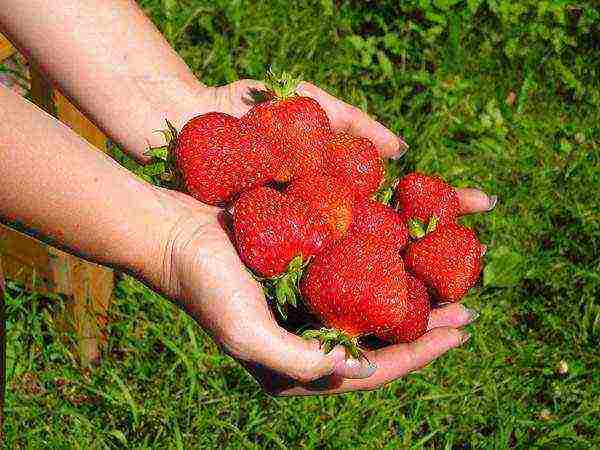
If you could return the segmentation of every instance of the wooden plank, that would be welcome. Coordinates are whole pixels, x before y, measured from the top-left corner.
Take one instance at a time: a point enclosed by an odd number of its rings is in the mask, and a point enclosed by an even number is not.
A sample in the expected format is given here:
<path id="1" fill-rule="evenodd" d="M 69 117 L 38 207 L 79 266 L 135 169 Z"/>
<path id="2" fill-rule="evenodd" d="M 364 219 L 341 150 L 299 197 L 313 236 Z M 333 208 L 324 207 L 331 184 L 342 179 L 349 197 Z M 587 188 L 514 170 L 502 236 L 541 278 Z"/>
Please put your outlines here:
<path id="1" fill-rule="evenodd" d="M 99 345 L 106 341 L 105 329 L 107 322 L 107 311 L 111 301 L 114 284 L 114 275 L 110 269 L 81 259 L 64 252 L 4 225 L 0 224 L 0 260 L 3 264 L 6 278 L 22 282 L 27 290 L 43 293 L 51 292 L 64 295 L 69 299 L 65 307 L 65 316 L 56 319 L 61 328 L 74 330 L 78 336 L 78 352 L 85 364 L 95 361 L 100 357 Z"/>
<path id="2" fill-rule="evenodd" d="M 107 152 L 107 137 L 89 120 L 59 91 L 54 90 L 53 100 L 55 107 L 56 115 L 62 122 L 66 124 L 77 133 L 101 151 Z"/>
<path id="3" fill-rule="evenodd" d="M 16 50 L 8 40 L 7 38 L 0 34 L 0 62 L 1 62 L 16 53 Z"/>
<path id="4" fill-rule="evenodd" d="M 4 225 L 0 224 L 0 258 L 3 262 L 5 274 L 7 278 L 21 282 L 29 290 L 44 293 L 56 291 L 56 287 L 54 281 L 54 269 L 50 266 L 51 258 L 48 251 L 48 246 L 26 235 Z"/>

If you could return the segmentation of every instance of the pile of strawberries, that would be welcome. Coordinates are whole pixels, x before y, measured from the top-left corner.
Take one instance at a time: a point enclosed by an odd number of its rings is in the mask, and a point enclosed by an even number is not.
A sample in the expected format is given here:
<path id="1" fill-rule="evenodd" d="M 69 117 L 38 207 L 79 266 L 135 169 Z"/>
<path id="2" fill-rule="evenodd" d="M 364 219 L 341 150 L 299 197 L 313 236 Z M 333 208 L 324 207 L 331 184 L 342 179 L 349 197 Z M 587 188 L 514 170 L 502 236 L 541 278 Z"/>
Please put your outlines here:
<path id="1" fill-rule="evenodd" d="M 226 207 L 232 215 L 234 241 L 242 262 L 263 282 L 282 313 L 300 297 L 309 311 L 334 333 L 355 343 L 359 337 L 370 335 L 389 342 L 410 342 L 425 334 L 433 301 L 458 302 L 478 280 L 484 248 L 473 231 L 457 223 L 459 204 L 457 192 L 440 178 L 417 173 L 407 175 L 394 185 L 393 208 L 373 199 L 385 180 L 384 164 L 372 142 L 343 132 L 333 133 L 326 113 L 316 100 L 295 94 L 295 81 L 285 77 L 270 84 L 266 99 L 239 119 L 216 111 L 190 119 L 171 144 L 171 155 L 186 191 L 201 202 Z"/>

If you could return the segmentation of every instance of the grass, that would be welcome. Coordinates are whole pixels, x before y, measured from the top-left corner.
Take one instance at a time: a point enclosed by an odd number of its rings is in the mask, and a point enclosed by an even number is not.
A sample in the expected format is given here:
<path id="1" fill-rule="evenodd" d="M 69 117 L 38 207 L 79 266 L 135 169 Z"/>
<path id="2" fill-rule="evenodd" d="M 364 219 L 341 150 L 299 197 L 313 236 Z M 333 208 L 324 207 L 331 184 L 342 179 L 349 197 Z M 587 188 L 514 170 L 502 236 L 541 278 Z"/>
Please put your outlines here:
<path id="1" fill-rule="evenodd" d="M 421 371 L 373 392 L 314 398 L 283 399 L 266 396 L 234 361 L 220 353 L 202 330 L 174 306 L 128 277 L 121 277 L 110 313 L 109 342 L 101 366 L 91 371 L 80 371 L 52 319 L 61 302 L 24 291 L 10 283 L 8 293 L 9 384 L 5 430 L 6 448 L 444 448 L 555 448 L 590 449 L 600 447 L 600 248 L 600 116 L 600 14 L 588 3 L 426 0 L 402 2 L 281 2 L 143 0 L 139 2 L 194 71 L 208 84 L 221 84 L 243 77 L 260 78 L 268 66 L 291 69 L 376 116 L 412 144 L 410 152 L 398 163 L 401 171 L 416 169 L 438 173 L 457 185 L 477 186 L 501 198 L 495 212 L 466 219 L 490 248 L 483 280 L 464 303 L 482 312 L 469 344 L 444 356 Z M 561 361 L 569 366 L 561 375 Z"/>

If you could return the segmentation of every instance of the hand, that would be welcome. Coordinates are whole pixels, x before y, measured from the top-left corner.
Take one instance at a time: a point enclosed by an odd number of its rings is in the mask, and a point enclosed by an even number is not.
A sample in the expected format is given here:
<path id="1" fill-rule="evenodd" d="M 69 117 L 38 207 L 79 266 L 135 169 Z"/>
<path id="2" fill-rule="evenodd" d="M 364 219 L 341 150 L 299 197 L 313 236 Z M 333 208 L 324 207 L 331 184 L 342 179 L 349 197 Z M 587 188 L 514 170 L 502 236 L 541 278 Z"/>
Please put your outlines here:
<path id="1" fill-rule="evenodd" d="M 158 288 L 175 300 L 207 330 L 224 351 L 241 362 L 267 392 L 280 395 L 304 395 L 374 389 L 420 368 L 452 348 L 465 343 L 470 335 L 459 329 L 476 318 L 476 314 L 458 303 L 435 309 L 431 316 L 428 333 L 415 342 L 408 344 L 392 345 L 380 350 L 366 352 L 367 360 L 347 359 L 343 348 L 339 347 L 324 355 L 317 341 L 308 341 L 284 330 L 276 322 L 267 304 L 260 286 L 243 266 L 225 230 L 226 213 L 222 210 L 199 203 L 187 195 L 159 189 L 165 203 L 175 208 L 178 219 L 166 237 Z M 335 128 L 368 137 L 376 143 L 383 155 L 399 155 L 404 142 L 380 124 L 369 118 L 357 109 L 338 100 L 312 85 L 303 82 L 301 89 L 315 98 L 324 106 Z M 213 110 L 240 116 L 251 107 L 248 89 L 263 88 L 259 82 L 245 80 L 207 91 Z M 459 189 L 462 213 L 469 213 L 490 210 L 490 200 L 486 194 L 475 189 Z"/>

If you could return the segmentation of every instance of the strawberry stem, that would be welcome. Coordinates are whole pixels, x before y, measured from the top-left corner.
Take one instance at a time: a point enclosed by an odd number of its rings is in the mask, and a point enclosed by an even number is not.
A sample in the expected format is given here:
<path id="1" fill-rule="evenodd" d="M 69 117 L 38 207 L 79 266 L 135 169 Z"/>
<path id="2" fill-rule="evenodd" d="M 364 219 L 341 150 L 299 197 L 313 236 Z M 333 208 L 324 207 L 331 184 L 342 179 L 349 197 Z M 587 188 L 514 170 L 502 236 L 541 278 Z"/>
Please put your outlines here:
<path id="1" fill-rule="evenodd" d="M 311 260 L 303 261 L 302 255 L 298 255 L 289 263 L 285 272 L 279 276 L 268 278 L 254 277 L 263 284 L 265 295 L 270 299 L 274 300 L 279 315 L 285 320 L 287 320 L 287 310 L 290 305 L 296 308 L 298 303 L 298 298 L 300 297 L 299 284 L 303 274 L 304 270 Z"/>
<path id="2" fill-rule="evenodd" d="M 353 337 L 339 330 L 324 327 L 318 330 L 308 330 L 302 333 L 302 337 L 306 339 L 318 339 L 325 354 L 329 353 L 334 348 L 338 345 L 342 345 L 345 349 L 348 355 L 356 359 L 366 358 L 365 354 L 360 348 L 358 342 L 358 336 Z"/>
<path id="3" fill-rule="evenodd" d="M 165 119 L 167 125 L 167 129 L 156 130 L 154 131 L 162 134 L 166 142 L 164 146 L 150 146 L 143 155 L 150 156 L 152 160 L 147 166 L 146 172 L 150 173 L 154 177 L 158 177 L 156 184 L 173 189 L 181 190 L 182 186 L 182 178 L 177 168 L 174 149 L 177 143 L 178 133 L 176 129 L 168 119 Z"/>
<path id="4" fill-rule="evenodd" d="M 434 231 L 437 227 L 438 223 L 438 219 L 437 215 L 433 214 L 432 215 L 428 225 L 425 233 L 428 234 Z"/>
<path id="5" fill-rule="evenodd" d="M 296 90 L 302 79 L 297 78 L 287 72 L 276 73 L 270 68 L 266 76 L 265 83 L 266 87 L 275 94 L 278 99 L 286 99 L 297 95 Z"/>
<path id="6" fill-rule="evenodd" d="M 419 239 L 425 236 L 426 233 L 423 227 L 423 226 L 422 222 L 418 219 L 414 218 L 408 221 L 407 226 L 408 224 L 409 234 L 415 239 Z"/>

